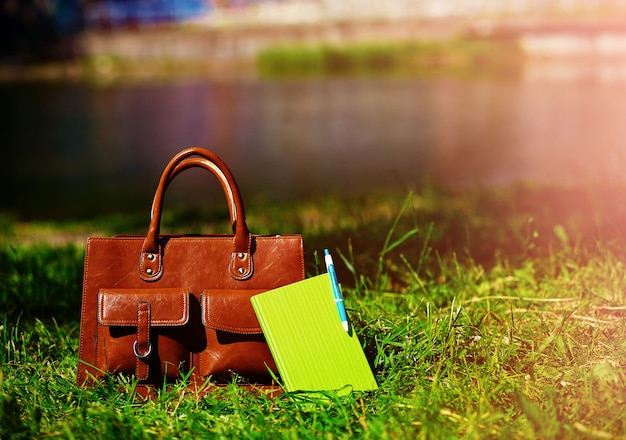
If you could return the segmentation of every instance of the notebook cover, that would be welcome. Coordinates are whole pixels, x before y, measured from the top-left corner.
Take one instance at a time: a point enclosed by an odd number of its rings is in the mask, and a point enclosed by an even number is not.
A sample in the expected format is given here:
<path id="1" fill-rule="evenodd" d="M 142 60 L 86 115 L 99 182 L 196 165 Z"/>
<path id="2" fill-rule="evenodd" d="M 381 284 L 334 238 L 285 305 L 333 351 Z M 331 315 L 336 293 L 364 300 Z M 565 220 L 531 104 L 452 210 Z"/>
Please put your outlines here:
<path id="1" fill-rule="evenodd" d="M 329 274 L 322 274 L 311 278 L 253 296 L 251 302 L 263 331 L 285 387 L 286 391 L 315 391 L 348 389 L 355 390 L 376 390 L 377 385 L 358 338 L 352 328 L 347 333 L 343 327 L 334 301 Z"/>

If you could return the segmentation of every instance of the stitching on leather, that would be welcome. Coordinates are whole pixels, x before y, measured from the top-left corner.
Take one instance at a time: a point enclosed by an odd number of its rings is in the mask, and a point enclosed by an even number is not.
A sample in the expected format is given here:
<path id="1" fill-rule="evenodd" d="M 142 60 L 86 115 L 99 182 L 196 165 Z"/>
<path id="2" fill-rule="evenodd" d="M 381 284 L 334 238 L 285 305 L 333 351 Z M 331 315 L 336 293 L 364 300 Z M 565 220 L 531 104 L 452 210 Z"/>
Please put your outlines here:
<path id="1" fill-rule="evenodd" d="M 152 325 L 151 314 L 151 306 L 149 302 L 141 301 L 137 304 L 137 325 L 138 327 L 141 320 L 141 315 L 147 315 L 148 319 L 148 323 L 146 332 L 148 345 L 150 344 L 150 330 Z M 144 304 L 147 304 L 148 308 L 144 310 L 140 307 Z"/>
<path id="2" fill-rule="evenodd" d="M 230 325 L 226 323 L 223 323 L 213 319 L 210 319 L 207 315 L 209 314 L 210 308 L 209 301 L 210 303 L 210 296 L 203 296 L 202 309 L 202 318 L 203 324 L 207 327 L 215 330 L 219 330 L 230 331 L 231 333 L 244 334 L 258 334 L 262 333 L 262 328 L 259 326 L 247 326 L 243 327 Z"/>
<path id="3" fill-rule="evenodd" d="M 139 338 L 139 323 L 141 319 L 141 315 L 143 314 L 147 315 L 148 322 L 147 324 L 146 335 L 148 351 L 151 343 L 150 331 L 151 329 L 151 308 L 150 303 L 144 301 L 140 301 L 137 305 L 137 330 L 138 332 L 136 342 Z M 146 359 L 140 359 L 138 356 L 136 359 L 136 374 L 139 380 L 148 380 L 150 373 L 150 369 L 149 364 Z M 142 309 L 142 304 L 147 304 L 147 309 Z M 145 374 L 142 375 L 139 374 L 140 370 Z M 144 354 L 147 355 L 148 353 Z"/>
<path id="4" fill-rule="evenodd" d="M 186 325 L 189 321 L 189 294 L 187 290 L 185 293 L 170 296 L 179 296 L 182 300 L 183 307 L 182 310 L 182 315 L 180 318 L 172 319 L 155 319 L 151 321 L 152 325 L 157 326 L 181 326 Z M 98 298 L 98 324 L 106 326 L 136 326 L 138 322 L 137 320 L 122 320 L 111 318 L 107 319 L 103 319 L 105 302 L 104 297 L 106 294 L 106 288 L 103 293 L 99 291 Z M 149 303 L 151 301 L 144 301 Z"/>
<path id="5" fill-rule="evenodd" d="M 158 246 L 158 250 L 156 254 L 157 267 L 157 271 L 152 274 L 147 274 L 144 269 L 145 256 L 146 252 L 142 245 L 140 256 L 139 269 L 140 277 L 147 281 L 154 281 L 160 278 L 162 274 L 163 270 L 162 259 L 162 246 L 160 243 Z"/>
<path id="6" fill-rule="evenodd" d="M 88 259 L 91 243 L 91 239 L 88 238 L 86 247 L 83 280 L 83 287 L 81 307 L 81 322 L 86 316 L 87 280 L 87 276 L 89 268 L 89 257 Z M 84 347 L 84 331 L 81 330 L 80 336 L 79 347 L 79 359 L 84 359 L 83 355 Z M 85 370 L 85 366 L 79 362 L 78 369 L 78 374 L 83 380 L 87 379 L 84 376 Z M 97 366 L 98 358 L 97 349 L 96 350 L 95 356 L 96 364 Z M 95 325 L 96 329 L 96 342 L 97 340 L 97 325 Z M 94 345 L 97 347 L 97 343 Z"/>

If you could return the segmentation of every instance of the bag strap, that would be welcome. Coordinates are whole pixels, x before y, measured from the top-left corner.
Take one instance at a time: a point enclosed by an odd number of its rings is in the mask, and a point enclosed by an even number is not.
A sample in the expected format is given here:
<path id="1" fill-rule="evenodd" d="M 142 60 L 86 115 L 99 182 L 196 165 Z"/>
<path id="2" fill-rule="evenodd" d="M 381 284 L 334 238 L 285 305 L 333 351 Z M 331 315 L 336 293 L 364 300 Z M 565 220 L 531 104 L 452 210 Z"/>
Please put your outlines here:
<path id="1" fill-rule="evenodd" d="M 224 162 L 211 151 L 198 147 L 193 147 L 181 151 L 172 158 L 162 173 L 152 204 L 150 225 L 142 247 L 139 264 L 139 276 L 146 281 L 156 281 L 163 275 L 162 249 L 158 239 L 160 230 L 160 224 L 164 194 L 169 184 L 176 175 L 186 169 L 194 167 L 200 167 L 208 170 L 217 178 L 223 189 L 227 199 L 231 221 L 234 233 L 232 250 L 230 258 L 229 270 L 231 277 L 237 280 L 245 280 L 251 277 L 253 273 L 253 263 L 251 251 L 251 235 L 245 221 L 245 216 L 242 199 L 234 177 Z"/>

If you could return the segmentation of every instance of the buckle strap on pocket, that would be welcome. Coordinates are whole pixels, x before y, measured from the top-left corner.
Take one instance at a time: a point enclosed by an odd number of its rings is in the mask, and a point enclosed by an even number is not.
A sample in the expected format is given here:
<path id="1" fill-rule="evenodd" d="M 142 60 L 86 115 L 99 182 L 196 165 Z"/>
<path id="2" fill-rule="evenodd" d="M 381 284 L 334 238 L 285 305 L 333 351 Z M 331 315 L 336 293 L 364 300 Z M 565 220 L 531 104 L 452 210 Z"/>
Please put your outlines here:
<path id="1" fill-rule="evenodd" d="M 134 353 L 137 358 L 136 367 L 136 377 L 140 380 L 146 380 L 149 375 L 149 368 L 148 359 L 152 351 L 152 345 L 150 341 L 151 313 L 151 306 L 149 302 L 143 301 L 137 302 L 137 338 L 134 344 Z"/>

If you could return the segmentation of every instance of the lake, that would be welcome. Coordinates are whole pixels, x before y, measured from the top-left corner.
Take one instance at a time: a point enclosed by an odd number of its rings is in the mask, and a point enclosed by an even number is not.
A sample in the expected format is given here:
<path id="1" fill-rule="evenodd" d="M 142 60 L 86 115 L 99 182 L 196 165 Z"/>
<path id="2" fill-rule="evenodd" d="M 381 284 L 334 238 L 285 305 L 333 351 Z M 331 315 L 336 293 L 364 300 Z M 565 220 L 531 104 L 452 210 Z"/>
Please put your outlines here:
<path id="1" fill-rule="evenodd" d="M 79 218 L 108 213 L 148 210 L 161 170 L 176 151 L 195 144 L 215 151 L 230 166 L 246 199 L 255 198 L 282 202 L 322 195 L 326 192 L 356 195 L 379 189 L 415 189 L 426 182 L 445 186 L 506 185 L 519 181 L 563 185 L 623 184 L 626 180 L 626 78 L 595 67 L 571 65 L 564 70 L 562 66 L 529 67 L 519 78 L 361 78 L 223 81 L 202 79 L 100 84 L 78 83 L 24 83 L 0 85 L 0 119 L 2 138 L 3 171 L 0 175 L 0 211 L 11 213 L 22 219 Z M 176 179 L 167 203 L 212 203 L 197 196 L 220 193 L 217 183 L 195 170 Z"/>

